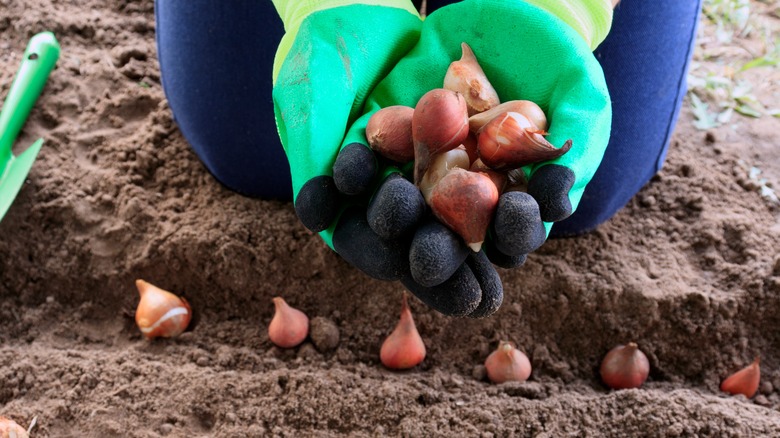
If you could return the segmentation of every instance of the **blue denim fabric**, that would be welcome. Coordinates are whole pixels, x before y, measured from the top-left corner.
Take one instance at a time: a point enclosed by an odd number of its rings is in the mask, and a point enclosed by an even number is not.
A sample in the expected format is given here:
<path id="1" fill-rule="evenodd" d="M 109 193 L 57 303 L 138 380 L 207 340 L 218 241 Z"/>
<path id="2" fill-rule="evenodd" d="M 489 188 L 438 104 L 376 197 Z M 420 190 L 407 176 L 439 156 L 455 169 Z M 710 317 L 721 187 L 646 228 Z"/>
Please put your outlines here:
<path id="1" fill-rule="evenodd" d="M 274 53 L 284 30 L 270 1 L 236 0 L 229 2 L 206 0 L 156 0 L 157 42 L 163 85 L 176 121 L 184 136 L 212 174 L 227 187 L 245 195 L 264 198 L 291 199 L 289 168 L 277 135 L 273 114 L 271 75 Z M 702 0 L 624 0 L 616 7 L 612 31 L 595 53 L 603 68 L 613 103 L 613 125 L 611 139 L 602 163 L 585 192 L 577 211 L 568 219 L 553 226 L 551 236 L 575 235 L 592 230 L 611 217 L 629 201 L 662 166 L 686 89 L 686 74 L 692 51 Z M 428 0 L 428 13 L 453 1 Z"/>
<path id="2" fill-rule="evenodd" d="M 176 122 L 185 138 L 214 177 L 229 188 L 247 196 L 288 200 L 293 198 L 289 165 L 280 143 L 274 119 L 272 97 L 272 65 L 277 46 L 285 30 L 270 0 L 244 0 L 223 1 L 205 0 L 164 0 L 155 2 L 158 56 L 164 90 Z"/>

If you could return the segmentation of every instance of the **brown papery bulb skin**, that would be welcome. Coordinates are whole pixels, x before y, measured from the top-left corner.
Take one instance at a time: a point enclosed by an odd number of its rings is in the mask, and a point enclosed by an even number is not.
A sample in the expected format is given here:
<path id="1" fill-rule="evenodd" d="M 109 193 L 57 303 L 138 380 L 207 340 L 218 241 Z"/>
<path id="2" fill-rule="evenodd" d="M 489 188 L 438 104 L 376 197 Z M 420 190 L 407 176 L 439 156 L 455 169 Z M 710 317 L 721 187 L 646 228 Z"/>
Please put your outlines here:
<path id="1" fill-rule="evenodd" d="M 494 88 L 489 81 L 470 46 L 464 42 L 461 46 L 462 48 L 462 56 L 460 60 L 451 63 L 445 75 L 444 82 L 444 88 L 461 93 L 464 97 L 466 101 L 469 115 L 471 115 L 485 111 L 497 106 L 500 102 L 499 96 Z"/>
<path id="2" fill-rule="evenodd" d="M 415 107 L 412 122 L 413 139 L 415 154 L 414 180 L 417 185 L 428 168 L 431 158 L 435 155 L 455 148 L 461 145 L 469 134 L 467 106 L 463 96 L 459 93 L 444 89 L 434 89 L 423 95 Z"/>
<path id="3" fill-rule="evenodd" d="M 748 366 L 732 374 L 723 381 L 720 386 L 721 390 L 733 395 L 742 394 L 748 398 L 752 398 L 756 393 L 758 389 L 760 380 L 760 358 L 756 357 L 754 361 Z"/>
<path id="4" fill-rule="evenodd" d="M 178 336 L 185 331 L 191 320 L 192 310 L 187 300 L 138 278 L 136 285 L 140 295 L 140 299 L 135 316 L 136 324 L 147 339 L 151 339 L 159 337 L 170 338 Z"/>
<path id="5" fill-rule="evenodd" d="M 366 137 L 371 149 L 388 159 L 400 163 L 406 163 L 414 160 L 414 146 L 412 136 L 412 117 L 415 109 L 400 105 L 396 105 L 380 109 L 370 117 L 366 129 Z"/>
<path id="6" fill-rule="evenodd" d="M 449 171 L 455 168 L 469 169 L 469 157 L 465 147 L 459 147 L 449 151 L 435 155 L 419 184 L 420 189 L 426 202 L 430 204 L 430 197 L 434 187 Z"/>
<path id="7" fill-rule="evenodd" d="M 0 438 L 28 438 L 29 436 L 27 430 L 23 428 L 18 424 L 12 420 L 8 418 L 0 416 Z"/>
<path id="8" fill-rule="evenodd" d="M 524 382 L 530 377 L 532 370 L 531 364 L 527 356 L 521 351 L 515 348 L 513 344 L 502 340 L 496 350 L 491 353 L 486 359 L 484 365 L 487 372 L 488 379 L 492 382 L 497 384 L 511 381 Z"/>
<path id="9" fill-rule="evenodd" d="M 434 188 L 432 192 L 430 205 L 434 215 L 453 231 L 462 237 L 469 247 L 475 252 L 479 252 L 485 237 L 487 229 L 492 219 L 498 203 L 499 194 L 496 186 L 486 174 L 455 168 L 445 175 Z"/>
<path id="10" fill-rule="evenodd" d="M 498 116 L 487 124 L 480 130 L 478 138 L 478 147 L 480 159 L 487 165 L 496 170 L 508 170 L 517 168 L 525 165 L 557 158 L 569 151 L 573 142 L 569 140 L 560 148 L 556 148 L 543 137 L 546 132 L 540 130 L 526 117 L 521 114 L 513 112 L 509 112 Z"/>
<path id="11" fill-rule="evenodd" d="M 426 355 L 426 348 L 422 339 L 418 332 L 409 307 L 406 292 L 402 297 L 402 308 L 399 322 L 391 334 L 386 338 L 381 347 L 380 352 L 380 360 L 383 365 L 389 369 L 398 370 L 402 370 L 411 368 L 421 363 L 424 359 Z"/>
<path id="12" fill-rule="evenodd" d="M 500 115 L 510 112 L 515 112 L 521 114 L 530 120 L 537 129 L 541 131 L 546 131 L 548 127 L 547 119 L 545 113 L 536 103 L 526 100 L 515 100 L 504 102 L 487 111 L 470 116 L 469 121 L 471 133 L 478 133 L 482 127 Z"/>
<path id="13" fill-rule="evenodd" d="M 275 307 L 275 312 L 268 328 L 268 335 L 271 342 L 281 348 L 292 348 L 298 346 L 305 340 L 309 333 L 309 319 L 306 314 L 299 310 L 292 307 L 281 297 L 274 297 L 272 300 Z"/>
<path id="14" fill-rule="evenodd" d="M 638 347 L 636 343 L 631 342 L 626 345 L 620 345 L 609 351 L 602 361 L 600 368 L 600 374 L 602 379 L 606 385 L 613 389 L 628 389 L 640 387 L 646 380 L 649 374 L 649 361 L 647 357 Z"/>

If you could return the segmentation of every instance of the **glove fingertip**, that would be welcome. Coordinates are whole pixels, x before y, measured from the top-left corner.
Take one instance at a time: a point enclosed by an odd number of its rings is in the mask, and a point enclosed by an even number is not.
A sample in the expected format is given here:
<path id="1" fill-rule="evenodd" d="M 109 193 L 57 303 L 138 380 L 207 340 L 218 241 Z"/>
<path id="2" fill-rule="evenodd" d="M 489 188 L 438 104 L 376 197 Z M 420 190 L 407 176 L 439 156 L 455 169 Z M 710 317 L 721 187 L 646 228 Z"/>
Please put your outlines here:
<path id="1" fill-rule="evenodd" d="M 550 164 L 539 168 L 535 171 L 528 184 L 528 192 L 538 203 L 541 217 L 544 222 L 555 222 L 563 220 L 571 215 L 573 209 L 569 196 L 569 192 L 573 186 L 575 181 L 575 173 L 568 167 L 556 164 Z"/>
<path id="2" fill-rule="evenodd" d="M 324 175 L 309 179 L 301 188 L 295 200 L 294 207 L 296 214 L 303 225 L 308 229 L 314 232 L 320 232 L 328 228 L 333 222 L 338 215 L 339 193 L 332 177 Z"/>
<path id="3" fill-rule="evenodd" d="M 351 143 L 343 148 L 339 153 L 333 165 L 333 176 L 336 186 L 340 192 L 349 195 L 358 195 L 364 193 L 370 188 L 377 173 L 378 166 L 376 158 L 372 150 L 360 143 Z"/>
<path id="4" fill-rule="evenodd" d="M 492 224 L 494 240 L 497 249 L 504 254 L 511 256 L 516 256 L 529 253 L 539 248 L 546 239 L 546 230 L 541 218 L 538 205 L 534 198 L 527 193 L 521 192 L 508 192 L 501 195 L 494 219 Z"/>
<path id="5" fill-rule="evenodd" d="M 384 240 L 370 229 L 366 219 L 365 210 L 359 207 L 352 207 L 343 213 L 333 233 L 333 246 L 337 253 L 349 263 L 371 277 L 380 280 L 393 281 L 409 275 L 409 262 L 408 258 L 409 246 L 409 239 Z"/>
<path id="6" fill-rule="evenodd" d="M 426 204 L 419 189 L 399 174 L 390 175 L 377 191 L 369 204 L 367 215 L 369 225 L 377 234 L 386 239 L 395 239 L 410 233 L 421 220 L 426 210 Z"/>
<path id="7" fill-rule="evenodd" d="M 500 277 L 484 252 L 480 251 L 479 253 L 471 253 L 467 259 L 466 262 L 480 285 L 482 293 L 481 300 L 477 308 L 467 316 L 471 318 L 485 318 L 496 312 L 502 304 L 503 300 L 503 285 Z"/>
<path id="8" fill-rule="evenodd" d="M 497 266 L 506 269 L 513 269 L 521 266 L 526 262 L 527 254 L 516 255 L 512 256 L 505 254 L 496 248 L 495 244 L 492 240 L 488 240 L 483 245 L 484 252 L 490 261 Z"/>
<path id="9" fill-rule="evenodd" d="M 449 279 L 439 285 L 432 287 L 426 287 L 419 284 L 409 275 L 401 279 L 402 284 L 413 294 L 424 303 L 433 309 L 447 316 L 460 317 L 469 315 L 478 307 L 481 301 L 482 294 L 479 283 L 469 267 L 465 262 Z"/>
<path id="10" fill-rule="evenodd" d="M 413 238 L 409 254 L 410 268 L 412 277 L 414 281 L 425 287 L 433 287 L 441 284 L 451 277 L 463 263 L 471 252 L 460 237 L 442 224 L 435 220 L 431 220 L 418 228 Z"/>

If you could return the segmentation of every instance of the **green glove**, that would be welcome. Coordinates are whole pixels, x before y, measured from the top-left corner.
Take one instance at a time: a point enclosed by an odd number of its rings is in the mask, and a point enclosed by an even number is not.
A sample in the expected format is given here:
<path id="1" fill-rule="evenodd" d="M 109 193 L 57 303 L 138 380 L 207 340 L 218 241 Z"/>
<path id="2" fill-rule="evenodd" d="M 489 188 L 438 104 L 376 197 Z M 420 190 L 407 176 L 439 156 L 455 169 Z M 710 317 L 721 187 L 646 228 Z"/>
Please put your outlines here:
<path id="1" fill-rule="evenodd" d="M 574 142 L 571 151 L 558 158 L 522 168 L 529 181 L 528 193 L 502 194 L 491 233 L 499 254 L 524 260 L 527 253 L 534 250 L 544 242 L 554 221 L 562 220 L 575 210 L 585 189 L 599 165 L 608 142 L 611 125 L 611 105 L 602 70 L 591 51 L 608 33 L 611 17 L 610 0 L 563 0 L 554 2 L 543 0 L 467 0 L 437 9 L 426 18 L 419 41 L 372 93 L 366 104 L 366 114 L 356 121 L 347 137 L 347 142 L 362 138 L 368 118 L 378 109 L 392 105 L 414 106 L 423 94 L 434 88 L 441 88 L 449 64 L 461 58 L 461 43 L 466 42 L 472 49 L 501 100 L 530 100 L 537 103 L 546 113 L 549 123 L 547 140 L 558 148 L 570 139 Z M 567 6 L 589 4 L 591 9 Z M 567 22 L 580 24 L 571 27 Z"/>
<path id="2" fill-rule="evenodd" d="M 362 112 L 366 96 L 418 39 L 422 21 L 409 0 L 273 0 L 277 10 L 285 25 L 286 33 L 280 44 L 275 58 L 273 100 L 278 131 L 291 167 L 296 212 L 305 226 L 320 233 L 328 245 L 332 246 L 331 238 L 336 219 L 343 209 L 345 198 L 338 190 L 333 178 L 333 168 L 348 128 Z M 354 165 L 365 181 L 370 181 L 377 172 L 376 160 L 369 149 L 361 147 L 351 157 L 365 162 L 363 166 Z"/>

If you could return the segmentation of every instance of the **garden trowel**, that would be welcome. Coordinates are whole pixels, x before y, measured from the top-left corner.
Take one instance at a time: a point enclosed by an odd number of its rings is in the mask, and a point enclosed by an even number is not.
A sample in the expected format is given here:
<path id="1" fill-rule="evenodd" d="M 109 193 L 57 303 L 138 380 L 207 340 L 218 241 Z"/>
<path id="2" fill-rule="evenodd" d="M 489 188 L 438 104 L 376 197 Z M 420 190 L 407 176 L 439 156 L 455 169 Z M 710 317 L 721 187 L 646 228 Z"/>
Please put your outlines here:
<path id="1" fill-rule="evenodd" d="M 0 112 L 0 221 L 2 219 L 15 198 L 29 171 L 43 143 L 43 138 L 39 139 L 18 156 L 13 155 L 12 148 L 15 141 L 59 56 L 60 47 L 52 32 L 42 32 L 32 37 L 24 53 L 21 64 Z"/>

